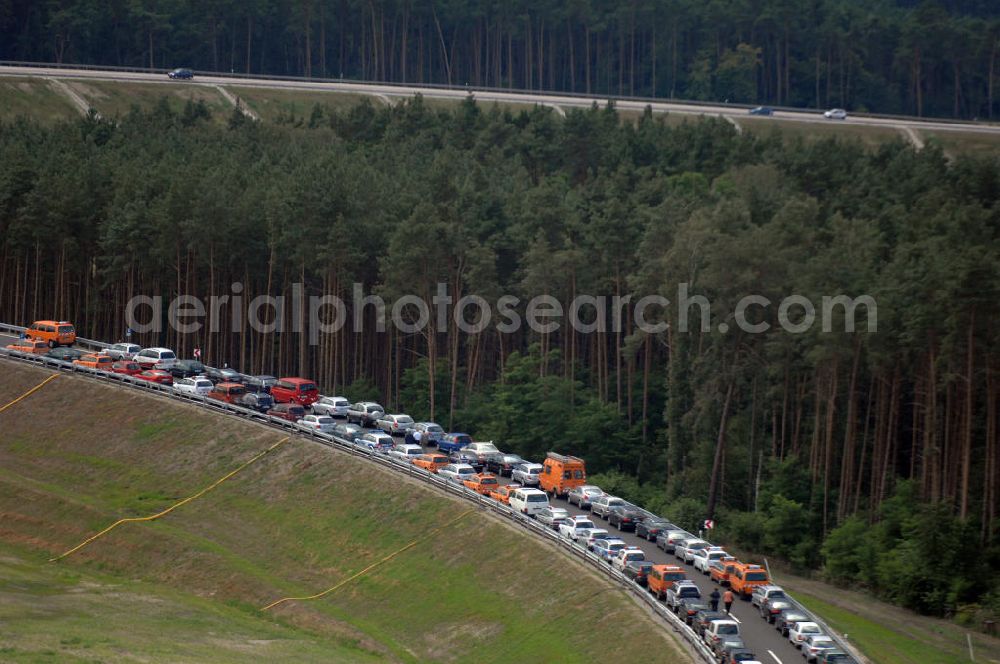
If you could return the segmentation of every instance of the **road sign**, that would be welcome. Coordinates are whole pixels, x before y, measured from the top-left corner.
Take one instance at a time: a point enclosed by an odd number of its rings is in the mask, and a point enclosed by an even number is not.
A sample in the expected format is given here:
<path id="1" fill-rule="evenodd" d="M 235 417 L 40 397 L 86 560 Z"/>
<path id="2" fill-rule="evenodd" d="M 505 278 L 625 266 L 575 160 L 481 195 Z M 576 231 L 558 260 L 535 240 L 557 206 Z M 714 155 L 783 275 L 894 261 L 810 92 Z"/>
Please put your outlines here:
<path id="1" fill-rule="evenodd" d="M 714 527 L 714 520 L 708 519 L 706 519 L 703 524 L 703 528 L 707 530 L 715 528 Z"/>
<path id="2" fill-rule="evenodd" d="M 133 335 L 133 331 L 130 327 L 126 330 L 125 334 L 127 338 L 129 338 Z"/>
<path id="3" fill-rule="evenodd" d="M 201 349 L 196 347 L 193 351 L 193 355 L 195 359 L 200 359 L 201 355 Z"/>

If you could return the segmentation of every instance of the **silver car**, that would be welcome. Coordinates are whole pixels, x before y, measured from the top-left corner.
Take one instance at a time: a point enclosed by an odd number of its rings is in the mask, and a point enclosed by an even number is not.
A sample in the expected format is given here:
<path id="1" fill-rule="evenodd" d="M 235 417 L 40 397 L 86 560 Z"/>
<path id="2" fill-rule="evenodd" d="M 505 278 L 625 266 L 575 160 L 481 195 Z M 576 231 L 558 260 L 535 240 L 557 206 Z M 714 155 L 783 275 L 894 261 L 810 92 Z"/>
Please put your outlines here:
<path id="1" fill-rule="evenodd" d="M 592 499 L 605 494 L 600 487 L 593 485 L 582 485 L 584 486 L 575 487 L 570 490 L 567 496 L 567 500 L 570 504 L 574 504 L 583 509 L 589 509 Z"/>
<path id="2" fill-rule="evenodd" d="M 470 464 L 450 464 L 443 467 L 438 471 L 438 475 L 452 482 L 460 483 L 466 480 L 471 480 L 476 474 L 474 469 Z"/>
<path id="3" fill-rule="evenodd" d="M 414 423 L 413 419 L 409 415 L 403 414 L 386 414 L 377 420 L 375 427 L 391 435 L 405 435 L 410 429 Z"/>
<path id="4" fill-rule="evenodd" d="M 412 427 L 412 432 L 421 434 L 420 443 L 424 445 L 435 445 L 446 433 L 440 425 L 432 422 L 416 422 Z"/>
<path id="5" fill-rule="evenodd" d="M 511 475 L 512 480 L 520 483 L 524 486 L 539 486 L 539 476 L 543 469 L 542 464 L 532 463 L 522 463 L 513 469 Z"/>
<path id="6" fill-rule="evenodd" d="M 607 520 L 611 508 L 618 506 L 626 506 L 627 502 L 623 499 L 605 494 L 601 496 L 596 497 L 591 500 L 590 509 L 592 514 L 599 516 Z"/>
<path id="7" fill-rule="evenodd" d="M 106 355 L 116 360 L 130 360 L 143 349 L 138 344 L 126 343 L 116 343 L 103 350 L 102 354 Z"/>
<path id="8" fill-rule="evenodd" d="M 346 417 L 350 404 L 346 398 L 337 396 L 322 396 L 319 400 L 313 403 L 311 407 L 313 413 L 318 414 L 327 415 L 333 417 Z"/>

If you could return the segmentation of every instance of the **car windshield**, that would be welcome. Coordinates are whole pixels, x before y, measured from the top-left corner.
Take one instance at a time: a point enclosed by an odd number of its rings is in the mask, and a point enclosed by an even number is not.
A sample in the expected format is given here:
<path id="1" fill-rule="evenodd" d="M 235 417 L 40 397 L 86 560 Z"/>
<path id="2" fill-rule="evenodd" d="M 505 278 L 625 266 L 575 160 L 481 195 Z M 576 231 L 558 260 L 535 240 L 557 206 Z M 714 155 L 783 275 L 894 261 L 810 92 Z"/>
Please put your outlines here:
<path id="1" fill-rule="evenodd" d="M 396 416 L 396 422 L 400 424 L 409 424 L 413 423 L 413 419 L 411 417 L 403 415 L 405 416 Z"/>
<path id="2" fill-rule="evenodd" d="M 425 427 L 426 431 L 432 433 L 443 433 L 443 428 L 436 424 L 432 424 Z"/>
<path id="3" fill-rule="evenodd" d="M 327 416 L 322 416 L 317 418 L 317 421 L 322 424 L 333 424 L 333 419 Z"/>
<path id="4" fill-rule="evenodd" d="M 718 628 L 718 634 L 731 635 L 738 634 L 738 626 L 734 624 L 720 624 Z"/>
<path id="5" fill-rule="evenodd" d="M 541 472 L 542 468 L 541 466 L 528 466 L 524 469 L 530 474 L 538 474 Z"/>
<path id="6" fill-rule="evenodd" d="M 745 577 L 747 581 L 767 581 L 767 576 L 765 572 L 748 572 Z"/>
<path id="7" fill-rule="evenodd" d="M 700 597 L 700 591 L 697 587 L 693 586 L 684 586 L 679 589 L 679 595 L 682 597 Z"/>
<path id="8" fill-rule="evenodd" d="M 543 494 L 527 494 L 527 502 L 547 502 L 547 497 Z"/>
<path id="9" fill-rule="evenodd" d="M 463 474 L 474 475 L 475 473 L 474 469 L 470 467 L 463 467 L 458 469 L 459 474 Z"/>
<path id="10" fill-rule="evenodd" d="M 316 385 L 311 383 L 304 383 L 300 385 L 300 391 L 304 392 L 309 391 L 313 391 L 317 390 Z"/>
<path id="11" fill-rule="evenodd" d="M 160 359 L 175 359 L 176 355 L 171 351 L 162 351 L 160 354 Z"/>
<path id="12" fill-rule="evenodd" d="M 69 334 L 74 332 L 74 328 L 71 326 L 66 325 L 64 326 L 59 326 L 58 331 L 61 334 Z"/>

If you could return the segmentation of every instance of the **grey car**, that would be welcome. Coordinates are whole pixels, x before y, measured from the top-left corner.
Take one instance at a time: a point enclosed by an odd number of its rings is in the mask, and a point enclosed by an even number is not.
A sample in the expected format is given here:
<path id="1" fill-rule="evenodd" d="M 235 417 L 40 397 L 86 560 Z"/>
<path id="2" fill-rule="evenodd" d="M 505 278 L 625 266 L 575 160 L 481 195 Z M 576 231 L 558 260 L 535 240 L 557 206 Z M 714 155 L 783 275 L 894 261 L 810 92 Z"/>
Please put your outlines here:
<path id="1" fill-rule="evenodd" d="M 103 350 L 102 353 L 116 360 L 131 359 L 143 348 L 137 344 L 125 343 L 116 343 Z"/>
<path id="2" fill-rule="evenodd" d="M 259 393 L 247 392 L 239 397 L 238 401 L 239 405 L 256 410 L 260 412 L 266 412 L 274 406 L 274 399 L 269 393 Z"/>
<path id="3" fill-rule="evenodd" d="M 589 509 L 592 499 L 604 495 L 604 491 L 595 485 L 584 485 L 572 488 L 567 495 L 567 500 L 570 504 L 574 504 L 583 509 Z"/>
<path id="4" fill-rule="evenodd" d="M 592 499 L 590 509 L 593 514 L 607 519 L 610 512 L 611 508 L 619 506 L 625 506 L 628 504 L 624 499 L 605 494 Z"/>
<path id="5" fill-rule="evenodd" d="M 414 433 L 421 433 L 420 443 L 425 446 L 432 445 L 437 445 L 437 442 L 446 434 L 441 426 L 433 422 L 415 422 L 410 430 Z"/>
<path id="6" fill-rule="evenodd" d="M 539 485 L 539 476 L 543 469 L 541 464 L 527 462 L 519 465 L 512 470 L 511 476 L 512 480 L 519 482 L 524 486 L 528 486 L 535 487 Z"/>

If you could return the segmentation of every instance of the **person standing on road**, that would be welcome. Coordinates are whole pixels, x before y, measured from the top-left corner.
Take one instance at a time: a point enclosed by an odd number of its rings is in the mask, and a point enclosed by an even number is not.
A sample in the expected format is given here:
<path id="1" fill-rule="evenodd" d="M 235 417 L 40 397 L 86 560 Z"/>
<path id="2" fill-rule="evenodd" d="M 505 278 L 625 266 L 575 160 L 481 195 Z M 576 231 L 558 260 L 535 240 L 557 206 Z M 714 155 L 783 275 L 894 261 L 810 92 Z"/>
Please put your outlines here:
<path id="1" fill-rule="evenodd" d="M 414 434 L 410 431 L 406 431 L 404 438 L 404 444 L 415 444 L 416 440 Z"/>
<path id="2" fill-rule="evenodd" d="M 721 595 L 718 588 L 714 588 L 710 596 L 710 605 L 713 612 L 718 610 L 719 600 L 720 602 Z"/>
<path id="3" fill-rule="evenodd" d="M 422 445 L 422 432 L 418 430 L 412 433 L 412 436 L 414 440 L 416 445 Z"/>
<path id="4" fill-rule="evenodd" d="M 733 603 L 734 597 L 732 591 L 728 590 L 723 594 L 723 601 L 725 608 L 726 614 L 731 614 L 731 607 Z"/>

